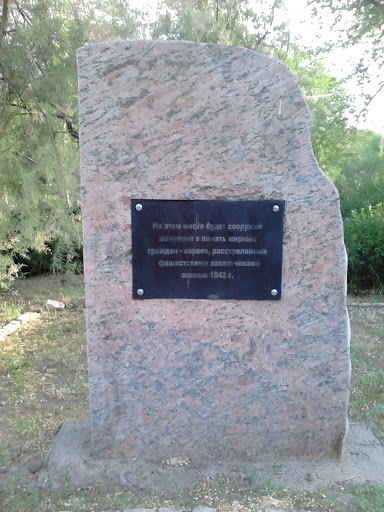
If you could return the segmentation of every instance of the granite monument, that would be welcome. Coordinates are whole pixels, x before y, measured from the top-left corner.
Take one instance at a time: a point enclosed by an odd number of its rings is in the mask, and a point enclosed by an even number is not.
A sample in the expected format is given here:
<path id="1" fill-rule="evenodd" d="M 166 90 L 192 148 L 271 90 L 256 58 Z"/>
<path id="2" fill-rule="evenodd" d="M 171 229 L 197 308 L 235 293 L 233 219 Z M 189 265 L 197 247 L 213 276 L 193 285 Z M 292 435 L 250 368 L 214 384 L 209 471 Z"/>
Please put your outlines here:
<path id="1" fill-rule="evenodd" d="M 86 45 L 78 50 L 81 173 L 82 185 L 89 382 L 93 454 L 116 454 L 153 460 L 184 457 L 190 460 L 340 459 L 346 432 L 350 365 L 349 350 L 349 324 L 346 306 L 346 258 L 338 193 L 315 160 L 310 141 L 311 115 L 294 76 L 284 63 L 243 48 L 186 42 L 130 40 Z"/>

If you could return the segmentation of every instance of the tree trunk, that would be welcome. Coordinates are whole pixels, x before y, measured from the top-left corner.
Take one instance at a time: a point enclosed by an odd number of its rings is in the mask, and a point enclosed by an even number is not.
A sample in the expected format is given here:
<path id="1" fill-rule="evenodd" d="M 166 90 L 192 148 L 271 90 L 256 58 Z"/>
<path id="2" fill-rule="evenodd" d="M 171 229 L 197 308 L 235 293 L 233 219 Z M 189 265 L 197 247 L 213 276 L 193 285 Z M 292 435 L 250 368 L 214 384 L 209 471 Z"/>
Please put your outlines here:
<path id="1" fill-rule="evenodd" d="M 3 49 L 5 37 L 8 25 L 9 14 L 10 8 L 10 0 L 3 0 L 3 6 L 0 21 L 0 65 L 2 64 L 3 54 Z"/>

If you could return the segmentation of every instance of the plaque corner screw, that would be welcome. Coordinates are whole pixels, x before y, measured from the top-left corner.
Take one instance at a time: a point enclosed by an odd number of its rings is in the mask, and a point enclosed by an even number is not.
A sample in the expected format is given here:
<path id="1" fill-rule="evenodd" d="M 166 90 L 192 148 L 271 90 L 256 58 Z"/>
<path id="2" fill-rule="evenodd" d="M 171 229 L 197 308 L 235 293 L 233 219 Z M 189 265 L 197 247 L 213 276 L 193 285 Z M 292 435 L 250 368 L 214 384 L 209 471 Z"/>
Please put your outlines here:
<path id="1" fill-rule="evenodd" d="M 143 208 L 142 204 L 138 203 L 135 207 L 137 211 L 141 211 Z"/>
<path id="2" fill-rule="evenodd" d="M 278 205 L 274 205 L 273 208 L 273 212 L 275 212 L 275 213 L 279 211 L 280 209 Z"/>
<path id="3" fill-rule="evenodd" d="M 142 296 L 144 295 L 144 290 L 140 288 L 137 290 L 137 295 Z"/>
<path id="4" fill-rule="evenodd" d="M 277 296 L 278 292 L 277 289 L 272 289 L 271 291 L 271 295 L 273 296 Z"/>

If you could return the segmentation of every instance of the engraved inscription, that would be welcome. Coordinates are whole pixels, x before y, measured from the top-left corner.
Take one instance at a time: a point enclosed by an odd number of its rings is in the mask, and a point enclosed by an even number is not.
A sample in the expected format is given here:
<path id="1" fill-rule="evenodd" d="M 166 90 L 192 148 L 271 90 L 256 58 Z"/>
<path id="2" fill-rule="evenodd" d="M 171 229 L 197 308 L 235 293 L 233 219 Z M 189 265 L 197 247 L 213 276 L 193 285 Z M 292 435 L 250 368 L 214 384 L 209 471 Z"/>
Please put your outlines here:
<path id="1" fill-rule="evenodd" d="M 230 299 L 279 300 L 281 296 L 282 248 L 284 201 L 189 201 L 145 200 L 132 200 L 133 297 L 138 299 L 159 298 L 197 298 L 206 299 L 217 298 Z M 271 290 L 278 290 L 276 295 L 271 294 Z M 272 208 L 278 204 L 278 213 Z M 136 204 L 142 205 L 142 209 L 138 210 Z M 141 295 L 136 292 L 143 291 Z"/>

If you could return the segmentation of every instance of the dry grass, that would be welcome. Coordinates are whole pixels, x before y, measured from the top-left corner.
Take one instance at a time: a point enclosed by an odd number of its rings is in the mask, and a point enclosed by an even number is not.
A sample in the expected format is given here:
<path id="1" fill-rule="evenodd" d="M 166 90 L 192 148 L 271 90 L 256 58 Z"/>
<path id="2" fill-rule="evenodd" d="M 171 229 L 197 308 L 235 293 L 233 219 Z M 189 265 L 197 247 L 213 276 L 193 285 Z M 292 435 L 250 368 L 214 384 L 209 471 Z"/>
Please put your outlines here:
<path id="1" fill-rule="evenodd" d="M 384 433 L 384 308 L 355 308 L 350 308 L 350 318 L 352 330 L 351 350 L 352 368 L 350 406 L 350 416 L 352 420 L 372 422 Z"/>
<path id="2" fill-rule="evenodd" d="M 0 430 L 0 467 L 16 463 L 23 465 L 33 455 L 38 455 L 46 452 L 64 420 L 68 417 L 82 417 L 88 415 L 88 397 L 85 330 L 85 313 L 83 305 L 83 286 L 80 276 L 71 276 L 66 279 L 50 276 L 29 281 L 21 281 L 8 300 L 18 302 L 24 311 L 42 309 L 47 298 L 55 298 L 73 305 L 61 313 L 51 313 L 43 311 L 39 320 L 22 328 L 7 337 L 0 347 L 0 405 L 1 409 Z"/>

